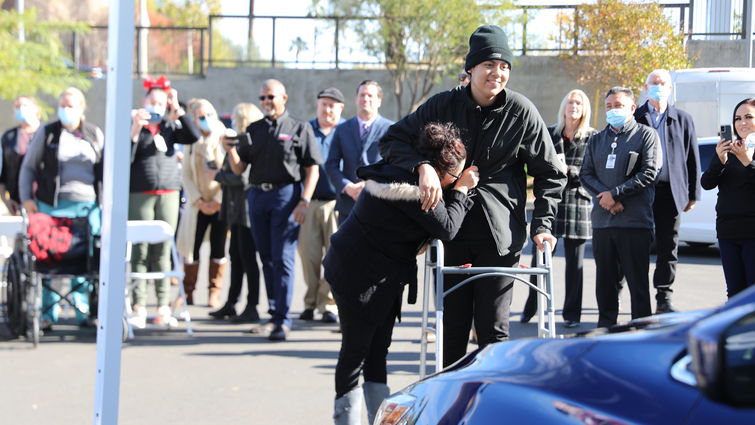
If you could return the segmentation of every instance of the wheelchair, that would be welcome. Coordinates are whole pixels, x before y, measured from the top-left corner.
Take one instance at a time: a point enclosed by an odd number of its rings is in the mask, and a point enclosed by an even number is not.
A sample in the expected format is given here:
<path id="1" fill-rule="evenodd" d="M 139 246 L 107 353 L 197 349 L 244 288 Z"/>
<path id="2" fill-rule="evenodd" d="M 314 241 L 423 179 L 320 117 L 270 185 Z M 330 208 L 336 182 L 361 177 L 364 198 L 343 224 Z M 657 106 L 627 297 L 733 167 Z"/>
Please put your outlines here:
<path id="1" fill-rule="evenodd" d="M 93 323 L 97 315 L 97 298 L 99 279 L 99 263 L 100 237 L 93 234 L 87 219 L 86 230 L 86 248 L 76 257 L 59 261 L 38 259 L 31 248 L 32 239 L 29 235 L 29 217 L 24 213 L 20 232 L 16 235 L 13 251 L 5 262 L 0 289 L 0 301 L 6 324 L 12 338 L 17 338 L 23 336 L 36 347 L 43 332 L 41 325 L 42 316 L 58 306 L 68 305 L 86 317 L 88 323 Z M 85 311 L 74 301 L 74 295 L 85 286 L 90 308 Z M 59 300 L 43 308 L 42 297 L 43 290 L 51 291 Z M 67 280 L 72 282 L 66 291 L 57 287 L 53 282 Z"/>

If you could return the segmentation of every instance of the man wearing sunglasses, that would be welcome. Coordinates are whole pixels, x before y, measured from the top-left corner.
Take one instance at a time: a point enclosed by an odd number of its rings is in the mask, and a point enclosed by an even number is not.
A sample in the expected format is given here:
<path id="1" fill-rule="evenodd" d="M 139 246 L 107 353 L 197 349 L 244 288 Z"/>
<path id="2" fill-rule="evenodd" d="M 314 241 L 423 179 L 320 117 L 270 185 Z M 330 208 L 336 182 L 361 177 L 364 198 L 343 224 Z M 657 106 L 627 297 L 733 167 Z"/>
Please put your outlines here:
<path id="1" fill-rule="evenodd" d="M 308 209 L 319 175 L 319 165 L 323 162 L 312 128 L 308 122 L 291 117 L 285 107 L 287 96 L 284 85 L 279 81 L 271 79 L 264 82 L 260 90 L 259 103 L 265 118 L 251 124 L 246 130 L 249 140 L 242 139 L 235 149 L 236 155 L 231 154 L 230 161 L 233 171 L 240 175 L 250 165 L 248 200 L 252 231 L 262 262 L 271 319 L 257 327 L 252 328 L 251 332 L 267 335 L 271 341 L 286 341 L 291 325 L 291 320 L 288 315 L 294 289 L 294 266 L 299 229 Z"/>

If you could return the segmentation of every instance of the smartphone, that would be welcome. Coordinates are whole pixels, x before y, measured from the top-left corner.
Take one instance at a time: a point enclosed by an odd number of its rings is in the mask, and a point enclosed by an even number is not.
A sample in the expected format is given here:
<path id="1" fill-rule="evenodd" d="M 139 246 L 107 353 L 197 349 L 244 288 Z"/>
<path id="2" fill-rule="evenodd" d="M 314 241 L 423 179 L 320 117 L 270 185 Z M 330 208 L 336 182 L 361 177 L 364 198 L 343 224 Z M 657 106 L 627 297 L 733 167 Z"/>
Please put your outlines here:
<path id="1" fill-rule="evenodd" d="M 732 141 L 732 129 L 731 125 L 721 125 L 720 128 L 720 136 L 722 140 L 725 140 Z"/>
<path id="2" fill-rule="evenodd" d="M 162 120 L 162 116 L 159 114 L 154 112 L 150 112 L 150 115 L 149 122 L 159 122 Z"/>

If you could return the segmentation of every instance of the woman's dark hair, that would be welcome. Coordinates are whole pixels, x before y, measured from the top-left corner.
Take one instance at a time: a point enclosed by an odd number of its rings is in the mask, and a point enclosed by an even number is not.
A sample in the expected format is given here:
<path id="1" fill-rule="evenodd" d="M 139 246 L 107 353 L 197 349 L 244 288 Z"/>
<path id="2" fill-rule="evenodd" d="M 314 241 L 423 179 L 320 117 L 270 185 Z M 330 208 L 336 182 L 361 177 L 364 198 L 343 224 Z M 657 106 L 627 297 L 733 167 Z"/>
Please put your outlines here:
<path id="1" fill-rule="evenodd" d="M 417 148 L 419 153 L 423 155 L 430 163 L 435 168 L 440 172 L 444 173 L 455 170 L 461 162 L 465 161 L 466 155 L 466 150 L 460 138 L 460 131 L 451 123 L 428 123 L 420 134 Z"/>
<path id="2" fill-rule="evenodd" d="M 735 107 L 733 111 L 732 120 L 732 127 L 733 133 L 738 139 L 742 139 L 742 136 L 738 134 L 736 130 L 735 119 L 737 109 L 742 105 L 745 104 L 755 107 L 755 98 L 746 98 L 738 103 Z"/>

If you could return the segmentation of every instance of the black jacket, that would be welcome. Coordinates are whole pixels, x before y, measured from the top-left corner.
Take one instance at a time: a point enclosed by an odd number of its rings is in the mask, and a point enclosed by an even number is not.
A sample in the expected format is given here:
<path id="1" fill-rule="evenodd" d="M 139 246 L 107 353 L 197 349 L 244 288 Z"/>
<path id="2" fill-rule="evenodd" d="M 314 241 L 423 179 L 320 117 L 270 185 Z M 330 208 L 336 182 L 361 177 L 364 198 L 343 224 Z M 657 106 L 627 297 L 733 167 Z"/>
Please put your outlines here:
<path id="1" fill-rule="evenodd" d="M 700 176 L 700 167 L 697 138 L 692 117 L 687 113 L 670 105 L 666 109 L 666 121 L 664 126 L 666 133 L 666 144 L 665 155 L 661 166 L 668 166 L 671 191 L 678 211 L 682 212 L 690 200 L 699 200 L 701 195 Z M 635 110 L 634 116 L 638 123 L 650 126 L 650 112 L 647 102 Z"/>
<path id="2" fill-rule="evenodd" d="M 361 313 L 368 321 L 381 312 L 395 307 L 400 298 L 405 284 L 412 285 L 416 291 L 417 264 L 416 257 L 418 250 L 431 238 L 449 240 L 453 238 L 473 203 L 467 196 L 456 190 L 448 190 L 437 207 L 429 212 L 424 212 L 420 209 L 417 176 L 396 166 L 380 162 L 373 165 L 360 168 L 357 173 L 359 178 L 366 181 L 364 189 L 351 213 L 331 238 L 330 247 L 324 261 L 325 276 L 341 308 L 345 307 Z"/>
<path id="3" fill-rule="evenodd" d="M 20 203 L 20 199 L 18 185 L 19 174 L 24 156 L 17 153 L 16 149 L 19 127 L 15 127 L 6 131 L 1 137 L 2 155 L 2 172 L 0 175 L 0 183 L 4 184 L 9 194 L 10 199 Z"/>
<path id="4" fill-rule="evenodd" d="M 179 118 L 180 126 L 174 122 L 163 119 L 160 125 L 159 134 L 164 138 L 167 149 L 164 153 L 157 149 L 152 135 L 148 129 L 142 128 L 137 141 L 132 144 L 130 182 L 130 192 L 134 193 L 157 190 L 181 190 L 181 175 L 175 155 L 174 144 L 193 144 L 199 139 L 200 134 L 189 115 L 185 114 Z"/>
<path id="5" fill-rule="evenodd" d="M 718 197 L 716 207 L 716 222 L 717 238 L 722 239 L 755 239 L 755 197 L 755 159 L 745 167 L 734 155 L 729 153 L 726 164 L 721 163 L 718 155 L 713 155 L 710 164 L 701 179 L 702 187 L 708 191 L 718 186 Z"/>
<path id="6" fill-rule="evenodd" d="M 219 216 L 221 220 L 231 225 L 235 224 L 250 227 L 250 222 L 247 205 L 247 191 L 250 187 L 248 183 L 248 175 L 251 169 L 247 167 L 242 175 L 238 175 L 233 172 L 230 166 L 229 158 L 227 154 L 223 162 L 222 169 L 215 175 L 215 180 L 221 184 L 222 188 L 222 199 L 220 212 Z"/>
<path id="7" fill-rule="evenodd" d="M 473 163 L 480 169 L 480 180 L 475 201 L 481 203 L 500 255 L 521 251 L 526 239 L 526 172 L 534 177 L 534 212 L 529 234 L 551 233 L 557 208 L 566 180 L 545 124 L 533 104 L 522 95 L 507 89 L 501 92 L 492 107 L 483 109 L 475 103 L 468 88 L 460 87 L 433 96 L 413 113 L 391 126 L 380 142 L 380 154 L 388 162 L 411 171 L 426 160 L 415 150 L 415 144 L 424 125 L 431 122 L 451 122 L 460 129 L 467 151 L 467 166 Z"/>

